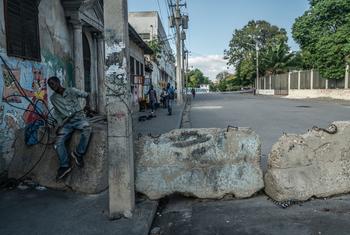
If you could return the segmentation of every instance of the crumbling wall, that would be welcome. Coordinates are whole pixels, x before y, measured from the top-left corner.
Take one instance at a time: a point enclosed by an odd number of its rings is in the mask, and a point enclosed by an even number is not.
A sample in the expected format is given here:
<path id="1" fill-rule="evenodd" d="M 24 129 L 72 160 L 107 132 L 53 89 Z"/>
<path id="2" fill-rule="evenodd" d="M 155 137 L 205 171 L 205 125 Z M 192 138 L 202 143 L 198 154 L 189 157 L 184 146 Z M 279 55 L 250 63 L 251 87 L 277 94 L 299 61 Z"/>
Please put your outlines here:
<path id="1" fill-rule="evenodd" d="M 6 38 L 4 13 L 0 17 L 0 54 L 11 69 L 17 80 L 23 88 L 27 97 L 34 103 L 48 104 L 48 98 L 51 94 L 47 86 L 47 78 L 54 75 L 62 79 L 66 85 L 71 85 L 73 81 L 73 65 L 71 57 L 71 43 L 68 25 L 65 18 L 63 9 L 59 0 L 41 0 L 39 7 L 39 24 L 41 55 L 41 61 L 39 62 L 13 57 L 8 57 L 6 51 Z M 0 104 L 0 174 L 6 170 L 13 156 L 14 148 L 15 132 L 38 119 L 31 112 L 35 108 L 26 100 L 18 96 L 13 96 L 20 94 L 11 79 L 9 73 L 0 60 L 0 95 L 1 99 Z M 3 5 L 3 0 L 0 0 L 0 12 L 4 12 Z"/>
<path id="2" fill-rule="evenodd" d="M 195 196 L 201 198 L 221 198 L 227 194 L 231 194 L 239 198 L 244 198 L 249 197 L 258 191 L 263 188 L 263 176 L 260 167 L 260 149 L 261 145 L 260 140 L 256 133 L 250 129 L 245 128 L 223 129 L 211 128 L 213 129 L 185 129 L 175 130 L 157 137 L 142 137 L 138 142 L 136 146 L 136 190 L 146 195 L 152 199 L 157 199 L 173 193 L 180 193 Z"/>
<path id="3" fill-rule="evenodd" d="M 306 200 L 313 196 L 320 197 L 325 197 L 338 194 L 350 192 L 350 121 L 333 122 L 337 127 L 337 133 L 333 134 L 329 134 L 323 130 L 311 130 L 302 135 L 290 134 L 282 136 L 279 140 L 273 147 L 268 159 L 268 169 L 265 178 L 265 191 L 269 196 L 278 201 L 293 200 Z"/>
<path id="4" fill-rule="evenodd" d="M 40 185 L 56 189 L 71 189 L 78 192 L 87 193 L 98 193 L 104 190 L 108 187 L 108 169 L 107 146 L 107 124 L 99 124 L 92 124 L 92 135 L 87 152 L 84 157 L 85 166 L 81 169 L 77 167 L 71 158 L 72 172 L 62 181 L 56 181 L 56 174 L 59 167 L 59 162 L 57 154 L 52 144 L 50 145 L 40 144 L 32 146 L 26 146 L 24 139 L 23 129 L 16 132 L 15 153 L 12 161 L 9 167 L 9 178 L 13 178 L 17 179 L 24 178 L 30 178 Z M 69 142 L 69 153 L 74 150 L 79 142 L 80 132 L 75 132 Z M 51 138 L 49 142 L 53 142 L 54 133 L 50 133 Z M 46 142 L 48 134 L 47 132 L 42 140 Z M 44 133 L 42 129 L 40 136 Z"/>

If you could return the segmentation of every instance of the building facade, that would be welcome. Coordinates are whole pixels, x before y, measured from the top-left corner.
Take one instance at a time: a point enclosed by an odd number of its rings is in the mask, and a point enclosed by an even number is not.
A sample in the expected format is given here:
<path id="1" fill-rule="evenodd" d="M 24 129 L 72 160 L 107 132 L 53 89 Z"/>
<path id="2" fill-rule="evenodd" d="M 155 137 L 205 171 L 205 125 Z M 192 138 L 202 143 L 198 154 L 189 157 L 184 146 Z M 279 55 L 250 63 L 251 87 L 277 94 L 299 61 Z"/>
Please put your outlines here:
<path id="1" fill-rule="evenodd" d="M 150 82 L 149 81 L 150 73 L 147 62 L 145 56 L 153 54 L 153 52 L 147 44 L 143 40 L 138 34 L 134 28 L 129 24 L 129 44 L 130 50 L 129 48 L 130 60 L 130 79 L 131 83 L 132 103 L 133 111 L 137 111 L 140 109 L 140 105 L 145 99 L 145 95 L 149 87 Z"/>
<path id="2" fill-rule="evenodd" d="M 172 50 L 170 46 L 169 39 L 164 29 L 163 25 L 157 12 L 153 11 L 151 12 L 133 12 L 129 13 L 129 22 L 134 28 L 141 37 L 141 38 L 147 42 L 156 41 L 161 45 L 162 49 L 159 54 L 152 57 L 148 57 L 148 59 L 151 64 L 153 68 L 151 77 L 151 81 L 154 86 L 159 94 L 160 94 L 162 88 L 164 88 L 168 82 L 175 87 L 175 59 Z"/>
<path id="3" fill-rule="evenodd" d="M 6 169 L 12 158 L 14 151 L 13 146 L 16 131 L 29 125 L 42 121 L 50 112 L 49 98 L 52 92 L 47 86 L 47 79 L 52 76 L 57 76 L 65 87 L 73 87 L 90 92 L 91 108 L 101 114 L 105 114 L 104 70 L 105 66 L 105 42 L 103 36 L 104 29 L 103 20 L 103 0 L 0 0 L 0 12 L 5 13 L 0 15 L 0 94 L 1 98 L 0 107 L 0 174 Z M 151 55 L 152 51 L 131 26 L 129 27 L 130 45 L 130 54 L 134 61 L 134 77 L 131 84 L 133 93 L 135 97 L 133 105 L 137 108 L 138 100 L 142 93 L 135 91 L 144 89 L 141 85 L 144 81 L 146 63 L 144 57 L 146 53 Z M 43 115 L 36 115 L 39 111 Z"/>

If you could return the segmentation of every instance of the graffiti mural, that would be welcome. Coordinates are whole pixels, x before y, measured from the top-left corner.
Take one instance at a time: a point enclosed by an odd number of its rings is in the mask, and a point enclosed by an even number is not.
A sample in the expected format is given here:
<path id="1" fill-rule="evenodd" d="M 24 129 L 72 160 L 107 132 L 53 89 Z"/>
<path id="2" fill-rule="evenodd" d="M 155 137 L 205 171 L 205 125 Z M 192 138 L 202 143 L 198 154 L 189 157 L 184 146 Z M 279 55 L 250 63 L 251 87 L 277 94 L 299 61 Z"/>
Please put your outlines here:
<path id="1" fill-rule="evenodd" d="M 52 55 L 44 54 L 48 57 L 43 56 L 41 63 L 32 61 L 18 59 L 10 57 L 0 51 L 0 56 L 3 57 L 15 77 L 13 78 L 4 64 L 0 60 L 0 130 L 0 160 L 9 163 L 13 156 L 15 135 L 17 130 L 31 126 L 36 128 L 40 125 L 44 125 L 48 115 L 48 108 L 50 105 L 48 99 L 51 91 L 47 88 L 47 78 L 51 76 L 58 76 L 66 85 L 71 84 L 72 74 L 72 65 L 70 60 L 66 61 Z M 15 80 L 20 84 L 21 89 L 17 88 Z M 67 84 L 67 78 L 70 82 Z"/>
<path id="2" fill-rule="evenodd" d="M 33 78 L 32 83 L 31 90 L 26 90 L 25 94 L 30 100 L 31 98 L 31 103 L 29 103 L 23 115 L 23 119 L 26 125 L 33 123 L 38 120 L 42 118 L 39 114 L 42 114 L 42 116 L 47 116 L 48 112 L 47 108 L 48 106 L 47 91 L 46 78 L 43 77 L 43 72 L 39 69 L 34 69 L 33 67 Z"/>
<path id="3" fill-rule="evenodd" d="M 6 70 L 5 66 L 2 66 L 3 76 L 3 95 L 2 97 L 3 101 L 13 103 L 21 103 L 20 94 L 10 74 L 8 70 Z M 18 82 L 20 81 L 20 70 L 16 69 L 13 69 L 12 72 Z"/>

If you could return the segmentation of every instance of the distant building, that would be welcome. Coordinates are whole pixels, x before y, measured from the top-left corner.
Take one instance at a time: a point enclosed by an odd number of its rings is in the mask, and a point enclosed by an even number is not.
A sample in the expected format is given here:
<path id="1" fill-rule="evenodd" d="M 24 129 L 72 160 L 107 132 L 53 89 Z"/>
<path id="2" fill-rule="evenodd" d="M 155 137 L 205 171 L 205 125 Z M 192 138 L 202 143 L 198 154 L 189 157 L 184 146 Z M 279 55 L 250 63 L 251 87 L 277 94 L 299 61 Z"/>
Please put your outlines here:
<path id="1" fill-rule="evenodd" d="M 158 58 L 152 57 L 147 57 L 152 65 L 153 69 L 150 82 L 152 83 L 159 94 L 160 94 L 161 88 L 164 88 L 168 82 L 175 87 L 175 59 L 172 50 L 170 46 L 169 40 L 159 16 L 157 12 L 154 11 L 150 12 L 133 12 L 129 13 L 129 22 L 132 26 L 137 32 L 144 41 L 149 42 L 153 40 L 158 40 L 162 47 L 162 52 Z"/>
<path id="2" fill-rule="evenodd" d="M 200 83 L 199 88 L 195 88 L 196 92 L 199 93 L 209 93 L 210 87 L 209 89 L 209 84 L 201 84 Z"/>
<path id="3" fill-rule="evenodd" d="M 145 60 L 145 55 L 150 55 L 154 53 L 149 47 L 142 39 L 132 26 L 129 23 L 129 37 L 130 69 L 130 78 L 131 86 L 132 100 L 133 110 L 136 111 L 139 109 L 139 103 L 143 100 L 146 93 L 148 89 L 149 83 L 149 79 L 151 75 L 152 70 L 147 63 L 146 58 Z"/>

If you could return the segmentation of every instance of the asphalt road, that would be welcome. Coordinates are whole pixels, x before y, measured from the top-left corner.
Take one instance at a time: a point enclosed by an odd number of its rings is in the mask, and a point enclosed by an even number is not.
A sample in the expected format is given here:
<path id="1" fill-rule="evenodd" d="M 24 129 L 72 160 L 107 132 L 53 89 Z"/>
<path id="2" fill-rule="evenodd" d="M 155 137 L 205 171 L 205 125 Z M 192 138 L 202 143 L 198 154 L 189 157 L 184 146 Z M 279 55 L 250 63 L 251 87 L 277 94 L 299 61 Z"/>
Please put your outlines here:
<path id="1" fill-rule="evenodd" d="M 323 199 L 315 199 L 284 209 L 279 208 L 261 192 L 257 196 L 239 201 L 228 197 L 222 200 L 206 200 L 183 197 L 176 195 L 163 199 L 160 203 L 159 210 L 152 226 L 159 228 L 162 234 L 171 235 L 269 235 L 296 235 L 343 235 L 350 234 L 350 195 L 346 195 Z M 350 102 L 342 102 L 343 106 L 332 101 L 298 100 L 290 100 L 276 97 L 254 96 L 247 94 L 203 94 L 196 97 L 192 104 L 190 115 L 191 127 L 198 128 L 218 127 L 225 128 L 229 125 L 251 127 L 260 135 L 262 140 L 263 166 L 266 170 L 266 156 L 272 146 L 284 132 L 293 133 L 303 133 L 314 125 L 325 127 L 332 121 L 350 119 Z"/>
<path id="2" fill-rule="evenodd" d="M 327 127 L 331 122 L 341 120 L 350 120 L 350 105 L 322 101 L 308 100 L 292 100 L 284 98 L 264 96 L 254 96 L 250 94 L 233 94 L 227 93 L 225 94 L 211 93 L 205 94 L 197 95 L 192 104 L 190 116 L 192 128 L 207 128 L 212 127 L 225 128 L 229 125 L 241 127 L 250 127 L 258 133 L 262 141 L 262 167 L 266 170 L 266 157 L 270 151 L 273 145 L 283 133 L 304 133 L 315 125 L 321 127 Z"/>

